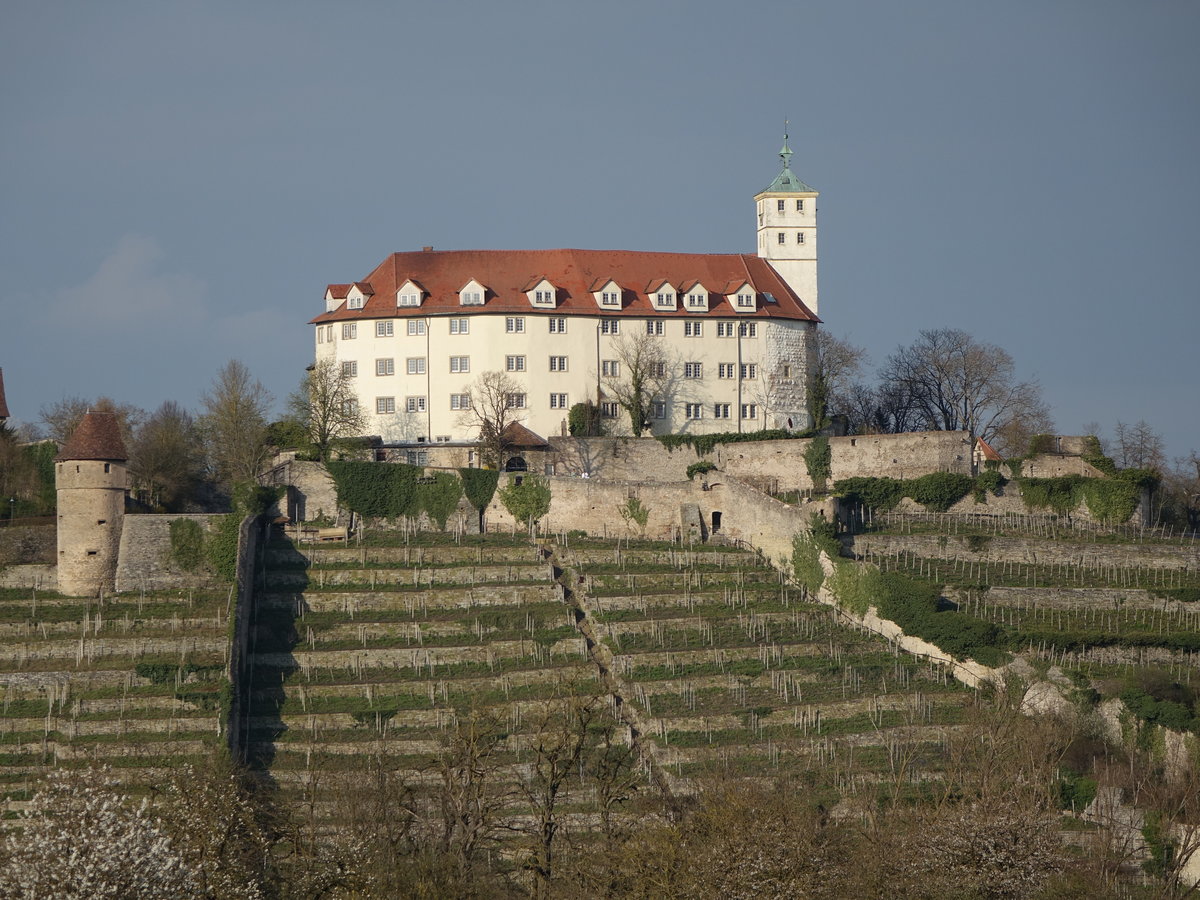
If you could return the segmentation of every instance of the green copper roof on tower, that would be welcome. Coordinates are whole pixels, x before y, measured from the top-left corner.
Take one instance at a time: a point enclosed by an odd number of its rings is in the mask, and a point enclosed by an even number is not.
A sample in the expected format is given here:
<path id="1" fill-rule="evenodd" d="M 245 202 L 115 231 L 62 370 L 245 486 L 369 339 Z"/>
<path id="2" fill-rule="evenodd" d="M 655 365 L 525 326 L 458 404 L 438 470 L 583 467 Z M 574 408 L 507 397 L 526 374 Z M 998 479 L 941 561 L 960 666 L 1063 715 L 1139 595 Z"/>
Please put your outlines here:
<path id="1" fill-rule="evenodd" d="M 790 159 L 793 154 L 788 142 L 788 136 L 785 123 L 785 133 L 783 146 L 779 153 L 783 163 L 782 171 L 762 193 L 795 192 L 815 193 L 815 190 L 796 177 L 790 170 Z"/>

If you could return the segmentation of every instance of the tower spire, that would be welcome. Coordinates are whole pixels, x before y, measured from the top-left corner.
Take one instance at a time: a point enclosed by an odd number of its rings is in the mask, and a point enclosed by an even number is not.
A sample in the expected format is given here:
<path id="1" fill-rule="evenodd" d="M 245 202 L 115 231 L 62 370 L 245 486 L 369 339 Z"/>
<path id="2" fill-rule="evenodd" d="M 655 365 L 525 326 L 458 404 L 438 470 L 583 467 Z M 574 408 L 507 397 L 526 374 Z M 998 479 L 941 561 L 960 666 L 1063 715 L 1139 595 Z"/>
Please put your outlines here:
<path id="1" fill-rule="evenodd" d="M 783 167 L 785 170 L 790 168 L 790 159 L 793 153 L 789 146 L 789 137 L 788 133 L 789 129 L 789 122 L 785 117 L 784 138 L 783 146 L 779 154 L 783 162 Z"/>

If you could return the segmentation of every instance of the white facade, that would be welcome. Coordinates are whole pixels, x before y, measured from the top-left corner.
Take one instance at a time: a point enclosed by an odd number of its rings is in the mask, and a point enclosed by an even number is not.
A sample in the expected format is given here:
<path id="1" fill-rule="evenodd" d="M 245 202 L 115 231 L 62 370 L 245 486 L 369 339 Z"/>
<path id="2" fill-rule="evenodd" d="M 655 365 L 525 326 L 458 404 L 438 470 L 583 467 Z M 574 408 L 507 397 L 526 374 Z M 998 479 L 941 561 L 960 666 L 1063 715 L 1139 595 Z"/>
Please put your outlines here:
<path id="1" fill-rule="evenodd" d="M 769 189 L 758 195 L 758 254 L 667 254 L 624 251 L 431 251 L 392 254 L 362 282 L 328 286 L 324 314 L 314 318 L 316 359 L 332 359 L 353 379 L 369 431 L 389 442 L 472 440 L 478 431 L 466 407 L 473 383 L 482 373 L 503 372 L 513 380 L 512 404 L 519 422 L 544 437 L 566 432 L 569 407 L 588 400 L 601 406 L 610 434 L 630 434 L 629 417 L 606 386 L 627 376 L 628 345 L 640 337 L 659 345 L 667 383 L 651 406 L 650 433 L 753 431 L 768 428 L 807 429 L 812 421 L 807 409 L 816 318 L 816 192 L 790 174 L 786 143 L 783 170 Z"/>

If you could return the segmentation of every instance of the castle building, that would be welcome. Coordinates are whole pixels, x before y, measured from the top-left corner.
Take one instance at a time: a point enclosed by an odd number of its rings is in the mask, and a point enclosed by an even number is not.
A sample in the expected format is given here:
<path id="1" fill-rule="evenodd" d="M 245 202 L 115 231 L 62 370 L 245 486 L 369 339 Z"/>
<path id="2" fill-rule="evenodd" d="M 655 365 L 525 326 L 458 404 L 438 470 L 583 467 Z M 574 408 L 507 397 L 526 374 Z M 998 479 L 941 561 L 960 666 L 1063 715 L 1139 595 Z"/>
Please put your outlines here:
<path id="1" fill-rule="evenodd" d="M 817 312 L 816 191 L 797 178 L 790 168 L 791 151 L 785 138 L 778 177 L 756 196 L 758 254 L 700 254 L 566 249 L 398 252 L 389 256 L 361 281 L 328 285 L 324 312 L 312 319 L 316 361 L 330 360 L 353 381 L 368 432 L 391 442 L 472 440 L 479 434 L 469 410 L 473 385 L 483 373 L 504 373 L 507 406 L 523 425 L 542 436 L 564 433 L 570 406 L 588 400 L 598 405 L 610 433 L 629 433 L 630 421 L 618 400 L 635 374 L 649 375 L 648 431 L 655 434 L 755 431 L 765 428 L 807 429 L 812 422 L 807 403 L 813 372 Z"/>
<path id="2" fill-rule="evenodd" d="M 113 591 L 116 575 L 119 546 L 124 519 L 127 478 L 127 455 L 116 416 L 112 413 L 88 411 L 54 460 L 57 495 L 58 590 L 67 596 L 94 596 L 101 591 Z"/>

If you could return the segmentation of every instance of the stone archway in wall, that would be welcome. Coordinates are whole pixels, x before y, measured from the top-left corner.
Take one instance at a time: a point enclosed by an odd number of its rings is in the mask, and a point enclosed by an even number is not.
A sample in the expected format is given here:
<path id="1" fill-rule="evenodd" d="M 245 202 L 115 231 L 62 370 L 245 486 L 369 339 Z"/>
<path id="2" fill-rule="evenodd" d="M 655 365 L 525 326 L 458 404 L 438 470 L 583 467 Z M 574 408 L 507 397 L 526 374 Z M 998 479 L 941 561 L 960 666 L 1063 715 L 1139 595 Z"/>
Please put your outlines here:
<path id="1" fill-rule="evenodd" d="M 711 519 L 710 534 L 717 534 L 721 529 L 723 516 L 721 511 L 717 510 L 713 510 L 711 513 Z"/>
<path id="2" fill-rule="evenodd" d="M 505 472 L 527 472 L 528 468 L 526 460 L 520 456 L 515 456 L 508 459 L 505 468 Z"/>

